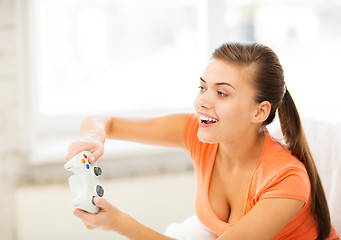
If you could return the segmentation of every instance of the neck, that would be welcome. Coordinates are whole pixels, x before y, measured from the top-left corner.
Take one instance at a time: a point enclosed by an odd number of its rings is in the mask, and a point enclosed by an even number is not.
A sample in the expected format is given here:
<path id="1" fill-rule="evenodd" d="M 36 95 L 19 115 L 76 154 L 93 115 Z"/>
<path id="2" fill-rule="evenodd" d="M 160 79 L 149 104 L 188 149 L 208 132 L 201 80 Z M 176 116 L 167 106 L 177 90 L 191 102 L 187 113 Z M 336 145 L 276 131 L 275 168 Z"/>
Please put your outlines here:
<path id="1" fill-rule="evenodd" d="M 242 136 L 235 140 L 231 142 L 223 142 L 219 143 L 218 153 L 221 161 L 222 161 L 229 165 L 230 169 L 237 168 L 243 169 L 254 168 L 258 163 L 261 154 L 263 149 L 264 141 L 264 133 L 261 131 L 254 130 L 256 131 L 251 131 L 247 133 L 242 134 Z"/>

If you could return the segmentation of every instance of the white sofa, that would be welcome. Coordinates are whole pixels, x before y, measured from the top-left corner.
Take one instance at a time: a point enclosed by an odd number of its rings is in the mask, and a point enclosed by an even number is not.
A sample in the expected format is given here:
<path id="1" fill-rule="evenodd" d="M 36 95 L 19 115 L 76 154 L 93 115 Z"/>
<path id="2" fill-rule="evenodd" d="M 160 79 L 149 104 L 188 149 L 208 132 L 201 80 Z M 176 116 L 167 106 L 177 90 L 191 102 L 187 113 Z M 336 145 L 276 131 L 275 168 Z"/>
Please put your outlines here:
<path id="1" fill-rule="evenodd" d="M 327 122 L 312 120 L 304 120 L 303 126 L 306 133 L 307 139 L 324 187 L 330 210 L 332 223 L 335 228 L 337 233 L 341 234 L 341 123 L 337 122 Z"/>
<path id="2" fill-rule="evenodd" d="M 341 122 L 331 122 L 308 119 L 303 119 L 302 122 L 303 128 L 305 132 L 309 146 L 319 173 L 325 192 L 327 198 L 331 216 L 331 221 L 338 235 L 341 233 Z M 273 128 L 273 130 L 269 129 L 271 135 L 277 139 L 283 139 L 279 128 L 278 126 Z"/>

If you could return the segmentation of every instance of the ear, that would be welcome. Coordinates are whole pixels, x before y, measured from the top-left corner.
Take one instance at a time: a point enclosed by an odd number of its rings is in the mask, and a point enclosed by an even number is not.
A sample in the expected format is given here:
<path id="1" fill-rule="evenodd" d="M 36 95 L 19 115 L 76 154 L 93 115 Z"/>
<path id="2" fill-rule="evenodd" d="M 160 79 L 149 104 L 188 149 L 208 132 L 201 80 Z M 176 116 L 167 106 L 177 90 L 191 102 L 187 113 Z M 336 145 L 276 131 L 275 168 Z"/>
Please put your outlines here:
<path id="1" fill-rule="evenodd" d="M 269 115 L 271 110 L 271 106 L 270 102 L 266 101 L 260 102 L 262 103 L 257 104 L 256 111 L 253 117 L 253 119 L 255 123 L 262 123 L 267 119 Z"/>

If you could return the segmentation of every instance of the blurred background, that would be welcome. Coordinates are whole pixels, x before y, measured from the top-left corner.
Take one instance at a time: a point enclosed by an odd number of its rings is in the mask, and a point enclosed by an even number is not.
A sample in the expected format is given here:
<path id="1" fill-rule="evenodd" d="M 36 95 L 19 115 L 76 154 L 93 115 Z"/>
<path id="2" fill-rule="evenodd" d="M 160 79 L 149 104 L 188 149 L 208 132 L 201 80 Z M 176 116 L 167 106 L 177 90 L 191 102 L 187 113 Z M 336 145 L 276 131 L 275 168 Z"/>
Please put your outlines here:
<path id="1" fill-rule="evenodd" d="M 69 143 L 78 137 L 79 124 L 84 117 L 93 114 L 108 114 L 130 117 L 149 117 L 176 112 L 192 112 L 192 104 L 198 89 L 199 79 L 214 49 L 225 41 L 258 41 L 271 47 L 278 55 L 283 66 L 288 88 L 292 94 L 302 118 L 341 122 L 340 66 L 341 46 L 341 0 L 237 0 L 4 0 L 0 0 L 0 192 L 0 240 L 76 239 L 124 239 L 113 233 L 86 230 L 80 221 L 73 216 L 70 203 L 74 196 L 69 191 L 67 179 L 70 174 L 63 169 L 64 159 Z M 117 141 L 106 142 L 106 153 L 99 162 L 104 172 L 100 180 L 105 190 L 105 197 L 120 208 L 155 230 L 163 232 L 168 223 L 180 221 L 194 212 L 192 205 L 195 185 L 191 162 L 187 153 L 178 149 L 147 146 Z"/>

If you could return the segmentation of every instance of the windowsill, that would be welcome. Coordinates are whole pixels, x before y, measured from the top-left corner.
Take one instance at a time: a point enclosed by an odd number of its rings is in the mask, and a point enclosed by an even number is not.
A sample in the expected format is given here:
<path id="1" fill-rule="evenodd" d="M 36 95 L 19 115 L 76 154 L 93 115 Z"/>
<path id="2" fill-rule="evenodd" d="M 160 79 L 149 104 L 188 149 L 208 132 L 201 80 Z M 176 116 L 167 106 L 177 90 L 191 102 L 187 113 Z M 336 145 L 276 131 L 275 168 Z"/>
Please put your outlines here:
<path id="1" fill-rule="evenodd" d="M 101 159 L 98 161 L 98 165 L 103 169 L 103 173 L 102 178 L 107 179 L 141 175 L 165 173 L 170 172 L 180 172 L 193 170 L 192 163 L 188 152 L 183 149 L 176 148 L 152 146 L 128 142 L 116 141 L 111 140 L 106 143 L 105 152 Z M 57 142 L 47 141 L 39 144 L 39 148 L 31 155 L 29 162 L 29 169 L 23 183 L 43 184 L 61 182 L 65 182 L 70 174 L 70 172 L 66 171 L 63 166 L 68 145 L 71 142 L 66 140 Z"/>
<path id="2" fill-rule="evenodd" d="M 183 150 L 175 148 L 154 146 L 147 145 L 130 142 L 118 141 L 112 140 L 108 140 L 105 145 L 105 152 L 102 158 L 111 158 L 115 159 L 124 158 L 131 158 L 141 156 L 155 155 L 171 153 L 183 151 Z M 29 165 L 39 165 L 54 164 L 64 162 L 68 147 L 71 141 L 69 140 L 61 140 L 57 141 L 44 141 L 37 143 L 38 146 L 35 151 L 31 153 L 29 160 Z"/>

